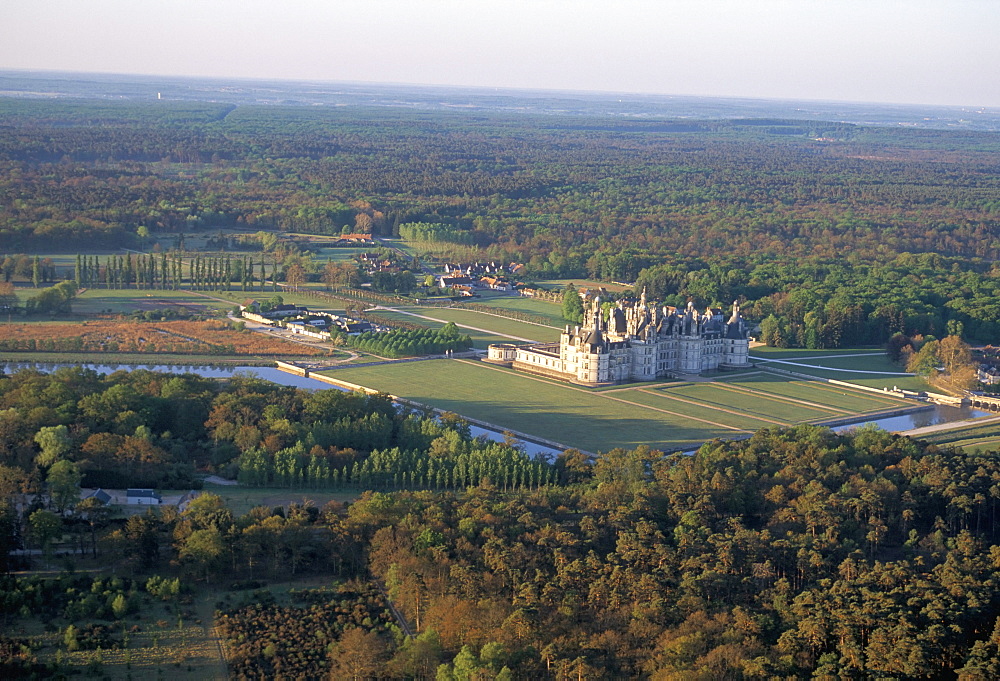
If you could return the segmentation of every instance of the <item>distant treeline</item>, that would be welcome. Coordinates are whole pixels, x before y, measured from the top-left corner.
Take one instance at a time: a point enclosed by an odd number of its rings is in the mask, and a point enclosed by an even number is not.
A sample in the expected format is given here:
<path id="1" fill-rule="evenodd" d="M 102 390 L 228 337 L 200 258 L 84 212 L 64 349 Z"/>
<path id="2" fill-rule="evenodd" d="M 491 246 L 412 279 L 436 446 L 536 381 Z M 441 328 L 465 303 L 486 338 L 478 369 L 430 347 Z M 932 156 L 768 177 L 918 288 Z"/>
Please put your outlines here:
<path id="1" fill-rule="evenodd" d="M 524 116 L 188 104 L 157 113 L 144 104 L 0 100 L 0 121 L 9 133 L 0 137 L 0 249 L 7 252 L 132 246 L 140 227 L 153 234 L 220 227 L 335 234 L 347 229 L 478 249 L 483 258 L 526 263 L 528 278 L 577 277 L 642 283 L 655 290 L 652 299 L 727 306 L 734 298 L 748 302 L 748 316 L 759 322 L 774 314 L 781 344 L 832 347 L 858 341 L 883 342 L 894 327 L 906 333 L 937 334 L 949 320 L 959 321 L 973 340 L 995 340 L 1000 311 L 989 302 L 995 295 L 993 262 L 1000 256 L 1000 138 L 991 133 L 869 128 L 838 123 L 774 120 L 632 122 Z M 373 280 L 377 289 L 407 292 L 412 282 Z M 211 287 L 226 275 L 206 272 L 200 285 Z"/>

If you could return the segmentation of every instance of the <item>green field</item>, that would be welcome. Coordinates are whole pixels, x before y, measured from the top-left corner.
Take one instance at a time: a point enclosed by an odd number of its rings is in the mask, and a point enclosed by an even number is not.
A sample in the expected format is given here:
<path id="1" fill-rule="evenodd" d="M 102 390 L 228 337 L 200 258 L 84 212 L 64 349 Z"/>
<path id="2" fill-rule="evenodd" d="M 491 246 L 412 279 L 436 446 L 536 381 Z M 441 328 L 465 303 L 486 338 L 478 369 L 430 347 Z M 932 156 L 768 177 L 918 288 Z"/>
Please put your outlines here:
<path id="1" fill-rule="evenodd" d="M 1000 420 L 995 420 L 989 423 L 981 424 L 972 424 L 962 427 L 934 432 L 919 436 L 918 438 L 938 445 L 960 447 L 967 451 L 980 453 L 1000 451 Z"/>
<path id="2" fill-rule="evenodd" d="M 853 412 L 859 412 L 898 407 L 901 401 L 890 395 L 880 395 L 873 393 L 855 391 L 845 387 L 789 378 L 779 377 L 772 374 L 755 373 L 722 380 L 735 389 L 743 389 L 766 395 L 776 395 L 818 403 L 826 406 Z"/>
<path id="3" fill-rule="evenodd" d="M 740 374 L 719 382 L 663 383 L 622 386 L 604 390 L 593 390 L 467 360 L 435 360 L 326 371 L 331 377 L 403 397 L 497 425 L 591 451 L 647 444 L 665 450 L 684 449 L 713 438 L 738 436 L 765 427 L 836 419 L 914 405 L 900 400 L 843 388 L 834 390 L 828 384 L 762 374 Z"/>
<path id="4" fill-rule="evenodd" d="M 562 329 L 567 322 L 562 316 L 561 306 L 558 304 L 526 297 L 503 295 L 505 296 L 486 297 L 476 301 L 478 304 L 493 307 L 525 313 L 544 318 L 555 328 Z"/>
<path id="5" fill-rule="evenodd" d="M 584 288 L 589 289 L 603 288 L 610 292 L 620 292 L 630 290 L 630 287 L 624 285 L 595 280 L 583 279 L 549 279 L 536 281 L 536 284 L 542 287 L 550 289 L 564 288 L 567 284 L 571 284 L 578 289 Z"/>
<path id="6" fill-rule="evenodd" d="M 558 340 L 560 328 L 542 326 L 460 308 L 412 308 L 400 307 L 401 310 L 414 312 L 418 314 L 447 322 L 451 321 L 457 324 L 476 327 L 500 336 L 508 336 L 540 342 Z"/>
<path id="7" fill-rule="evenodd" d="M 592 451 L 649 444 L 658 448 L 674 449 L 733 433 L 731 428 L 687 424 L 683 419 L 642 407 L 618 395 L 611 397 L 564 384 L 557 384 L 508 371 L 497 370 L 484 363 L 456 360 L 433 360 L 405 364 L 376 366 L 323 372 L 333 377 L 407 398 L 494 424 Z"/>
<path id="8" fill-rule="evenodd" d="M 205 491 L 220 496 L 235 515 L 243 515 L 253 508 L 259 506 L 275 507 L 279 506 L 286 507 L 292 503 L 315 506 L 321 508 L 330 501 L 346 502 L 357 498 L 358 491 L 303 490 L 299 489 L 294 490 L 283 488 L 253 488 L 231 485 L 218 485 L 207 482 L 203 485 Z M 171 492 L 163 492 L 165 496 Z"/>
<path id="9" fill-rule="evenodd" d="M 438 329 L 444 326 L 446 322 L 439 322 L 390 310 L 377 310 L 374 314 L 388 319 L 433 329 Z M 461 328 L 461 332 L 470 336 L 473 341 L 473 347 L 477 349 L 484 349 L 490 344 L 494 343 L 511 342 L 510 338 L 476 330 Z M 435 316 L 436 308 L 418 308 L 425 310 L 428 316 Z"/>

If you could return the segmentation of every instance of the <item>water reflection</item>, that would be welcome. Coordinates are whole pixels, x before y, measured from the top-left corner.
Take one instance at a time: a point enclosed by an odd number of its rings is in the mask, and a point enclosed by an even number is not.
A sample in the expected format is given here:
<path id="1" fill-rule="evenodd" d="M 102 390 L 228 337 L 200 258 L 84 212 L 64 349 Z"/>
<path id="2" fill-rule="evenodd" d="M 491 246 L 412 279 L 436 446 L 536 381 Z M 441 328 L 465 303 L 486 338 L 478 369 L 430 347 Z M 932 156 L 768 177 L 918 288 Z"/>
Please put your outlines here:
<path id="1" fill-rule="evenodd" d="M 912 429 L 975 418 L 990 415 L 990 413 L 968 407 L 955 407 L 943 405 L 934 405 L 932 409 L 901 415 L 871 420 L 862 420 L 851 424 L 833 427 L 834 432 L 842 432 L 868 424 L 873 424 L 884 430 L 892 432 L 906 431 Z"/>

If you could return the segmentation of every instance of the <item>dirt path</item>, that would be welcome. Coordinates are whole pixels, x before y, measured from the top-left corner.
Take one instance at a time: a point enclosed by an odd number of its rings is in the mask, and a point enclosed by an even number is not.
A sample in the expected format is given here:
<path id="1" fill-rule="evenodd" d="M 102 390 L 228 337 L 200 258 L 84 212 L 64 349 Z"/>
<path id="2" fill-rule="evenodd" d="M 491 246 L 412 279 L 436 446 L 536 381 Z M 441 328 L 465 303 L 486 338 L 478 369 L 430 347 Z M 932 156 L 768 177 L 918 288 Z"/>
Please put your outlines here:
<path id="1" fill-rule="evenodd" d="M 204 636 L 209 648 L 215 650 L 218 656 L 212 663 L 206 665 L 203 670 L 206 678 L 225 680 L 229 678 L 228 661 L 225 645 L 214 622 L 215 609 L 209 599 L 202 599 L 196 609 L 197 617 L 202 622 L 201 626 L 204 631 Z"/>
<path id="2" fill-rule="evenodd" d="M 393 602 L 389 597 L 381 582 L 373 578 L 373 582 L 382 594 L 390 610 L 393 614 L 400 626 L 404 634 L 412 639 L 415 635 L 404 615 L 399 611 Z"/>

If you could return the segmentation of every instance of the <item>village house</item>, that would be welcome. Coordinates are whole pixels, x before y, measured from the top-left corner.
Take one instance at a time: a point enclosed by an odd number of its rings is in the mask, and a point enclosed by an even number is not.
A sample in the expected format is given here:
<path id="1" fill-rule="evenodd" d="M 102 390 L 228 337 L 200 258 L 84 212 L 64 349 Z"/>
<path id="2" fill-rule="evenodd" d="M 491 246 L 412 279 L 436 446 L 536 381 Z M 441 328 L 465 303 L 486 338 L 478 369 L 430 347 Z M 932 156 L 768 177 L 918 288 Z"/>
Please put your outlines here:
<path id="1" fill-rule="evenodd" d="M 153 489 L 130 488 L 126 490 L 126 505 L 158 505 L 162 503 L 162 497 Z"/>

